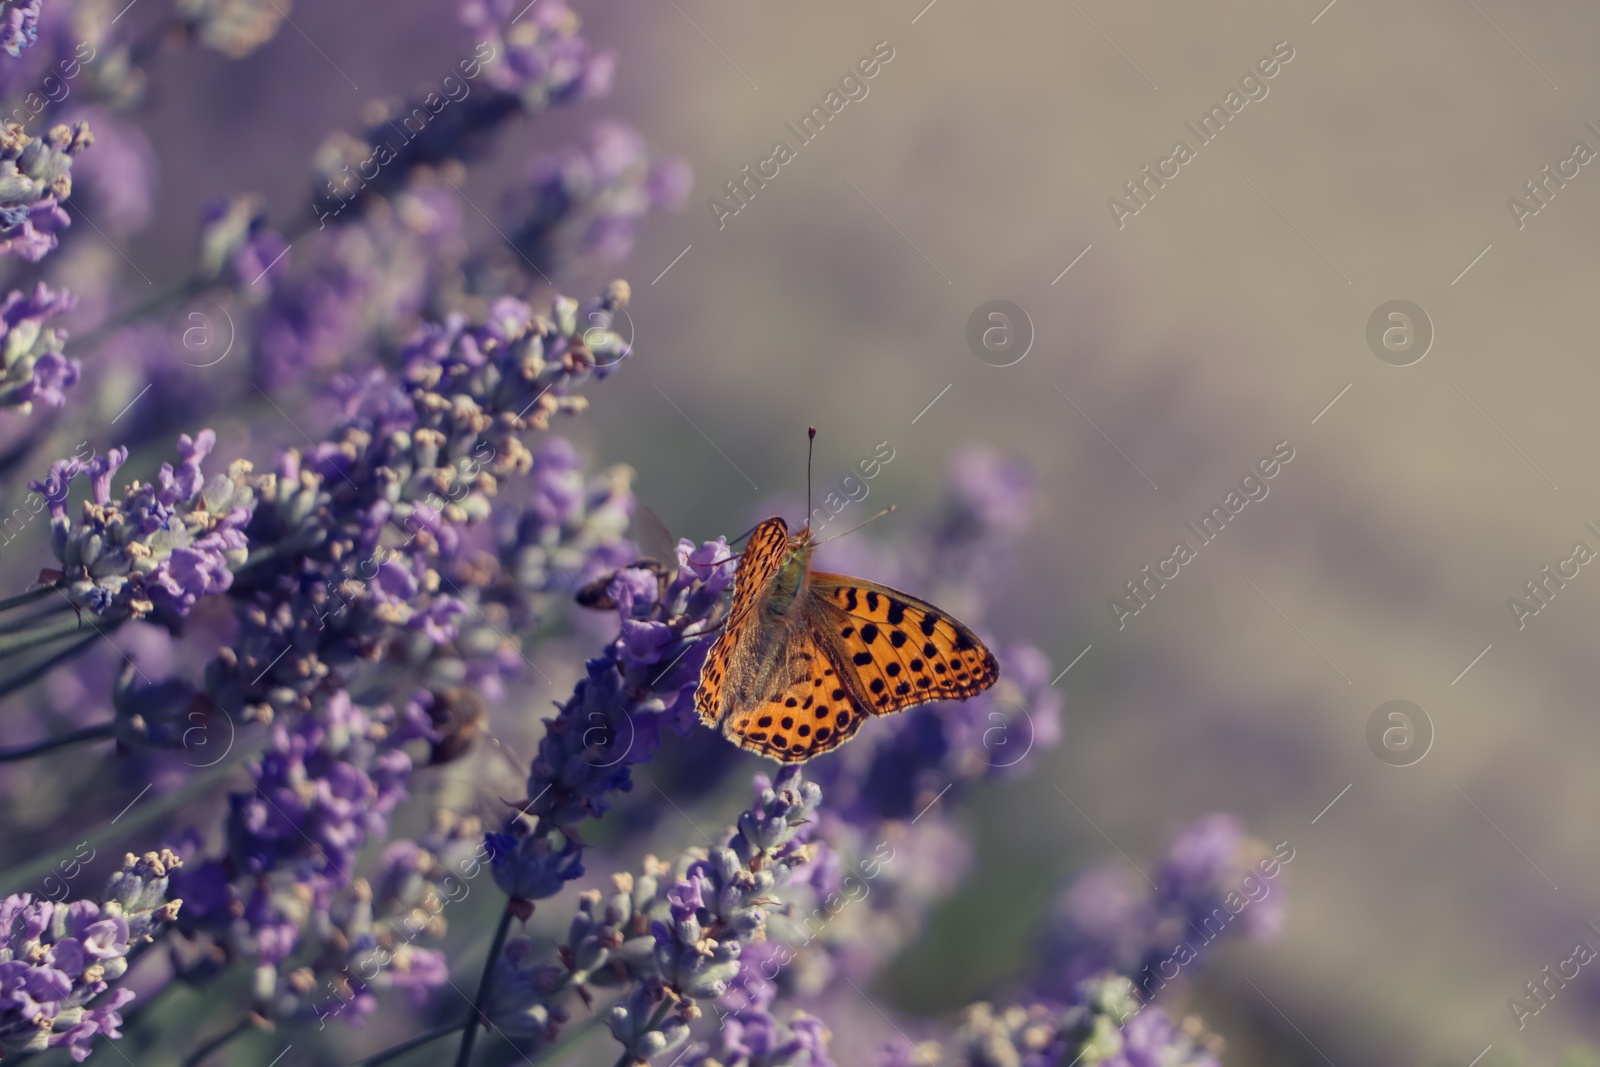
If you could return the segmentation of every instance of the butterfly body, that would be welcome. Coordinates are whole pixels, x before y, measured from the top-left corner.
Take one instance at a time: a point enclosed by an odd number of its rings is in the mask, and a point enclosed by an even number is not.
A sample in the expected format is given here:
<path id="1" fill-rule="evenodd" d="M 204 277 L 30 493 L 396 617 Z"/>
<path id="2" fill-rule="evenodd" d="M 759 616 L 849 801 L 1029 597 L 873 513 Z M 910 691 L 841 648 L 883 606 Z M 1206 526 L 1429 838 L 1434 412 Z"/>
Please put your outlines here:
<path id="1" fill-rule="evenodd" d="M 757 526 L 740 560 L 728 622 L 707 656 L 695 699 L 701 720 L 741 746 L 782 762 L 799 762 L 832 749 L 855 734 L 869 714 L 887 714 L 930 701 L 971 697 L 994 683 L 999 674 L 995 659 L 970 629 L 909 594 L 858 578 L 810 570 L 815 542 L 808 526 L 791 538 L 782 518 L 771 518 Z"/>

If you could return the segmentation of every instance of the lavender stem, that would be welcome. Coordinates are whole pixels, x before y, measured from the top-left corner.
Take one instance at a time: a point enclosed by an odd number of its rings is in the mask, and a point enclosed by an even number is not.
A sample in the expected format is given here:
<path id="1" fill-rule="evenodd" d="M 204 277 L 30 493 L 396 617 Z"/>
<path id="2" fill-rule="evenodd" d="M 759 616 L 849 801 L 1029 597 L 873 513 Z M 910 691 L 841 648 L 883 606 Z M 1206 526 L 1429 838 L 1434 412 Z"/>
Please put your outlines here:
<path id="1" fill-rule="evenodd" d="M 456 1060 L 456 1067 L 467 1067 L 470 1061 L 479 1023 L 484 1019 L 484 1009 L 487 1003 L 494 969 L 505 943 L 513 915 L 511 903 L 508 899 L 497 925 L 485 962 L 478 989 L 474 999 L 472 1014 L 466 1020 Z"/>
<path id="2" fill-rule="evenodd" d="M 81 742 L 102 740 L 112 738 L 114 731 L 114 723 L 106 722 L 25 745 L 7 749 L 0 749 L 0 763 L 15 762 L 43 755 L 56 749 Z"/>

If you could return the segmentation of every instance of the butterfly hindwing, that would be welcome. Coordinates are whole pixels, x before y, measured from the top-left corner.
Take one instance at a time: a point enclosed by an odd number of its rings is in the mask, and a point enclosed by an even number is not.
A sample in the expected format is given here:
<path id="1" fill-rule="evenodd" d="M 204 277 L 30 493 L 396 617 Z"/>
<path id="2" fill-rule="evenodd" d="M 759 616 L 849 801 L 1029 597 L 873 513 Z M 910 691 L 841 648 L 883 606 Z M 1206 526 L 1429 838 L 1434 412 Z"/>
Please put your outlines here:
<path id="1" fill-rule="evenodd" d="M 840 675 L 839 668 L 815 635 L 799 634 L 783 642 L 782 659 L 770 670 L 762 672 L 766 683 L 760 692 L 744 695 L 721 723 L 724 734 L 742 747 L 782 762 L 799 762 L 830 750 L 851 737 L 866 719 Z"/>
<path id="2" fill-rule="evenodd" d="M 969 698 L 994 684 L 999 674 L 996 659 L 970 629 L 926 602 L 899 591 L 860 579 L 822 572 L 812 572 L 810 593 L 818 601 L 821 625 L 838 658 L 868 712 L 886 714 L 929 701 Z"/>
<path id="3" fill-rule="evenodd" d="M 750 624 L 752 611 L 781 565 L 789 540 L 786 522 L 775 517 L 764 521 L 753 531 L 741 555 L 736 572 L 733 598 L 723 630 L 711 647 L 701 671 L 701 681 L 696 693 L 696 708 L 702 723 L 715 727 L 722 714 L 730 665 L 741 642 L 748 642 L 756 635 Z"/>

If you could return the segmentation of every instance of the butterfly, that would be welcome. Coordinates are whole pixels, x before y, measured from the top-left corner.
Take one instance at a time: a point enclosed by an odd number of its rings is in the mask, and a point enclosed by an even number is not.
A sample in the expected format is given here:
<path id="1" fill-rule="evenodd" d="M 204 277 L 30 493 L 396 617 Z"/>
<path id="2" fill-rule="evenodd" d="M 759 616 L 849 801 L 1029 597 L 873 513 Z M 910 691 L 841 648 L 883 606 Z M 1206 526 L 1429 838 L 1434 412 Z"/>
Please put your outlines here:
<path id="1" fill-rule="evenodd" d="M 863 579 L 810 570 L 811 555 L 817 543 L 808 522 L 792 537 L 783 518 L 773 516 L 756 526 L 739 561 L 729 616 L 702 667 L 695 703 L 701 721 L 740 746 L 783 763 L 802 762 L 836 747 L 854 735 L 869 715 L 886 715 L 929 701 L 971 698 L 995 683 L 1000 673 L 995 658 L 970 629 L 928 603 L 903 592 Z"/>

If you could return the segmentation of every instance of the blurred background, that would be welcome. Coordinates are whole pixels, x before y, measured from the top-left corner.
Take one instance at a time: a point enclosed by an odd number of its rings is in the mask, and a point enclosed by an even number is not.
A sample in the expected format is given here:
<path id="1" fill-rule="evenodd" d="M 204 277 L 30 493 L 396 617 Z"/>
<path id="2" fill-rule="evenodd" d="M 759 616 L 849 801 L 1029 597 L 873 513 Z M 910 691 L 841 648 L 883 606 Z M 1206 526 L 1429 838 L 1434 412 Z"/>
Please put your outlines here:
<path id="1" fill-rule="evenodd" d="M 887 441 L 895 452 L 856 517 L 893 502 L 899 511 L 855 536 L 871 544 L 932 510 L 950 457 L 975 443 L 1025 461 L 1038 483 L 1037 520 L 990 604 L 990 631 L 1046 650 L 1064 700 L 1063 739 L 1026 779 L 983 785 L 959 814 L 978 852 L 966 879 L 870 990 L 915 1025 L 995 994 L 1033 952 L 1033 932 L 1060 880 L 1104 854 L 1154 855 L 1176 826 L 1210 810 L 1236 813 L 1256 837 L 1294 848 L 1282 937 L 1220 948 L 1190 996 L 1236 1064 L 1551 1064 L 1574 1043 L 1600 1041 L 1600 980 L 1588 967 L 1521 1028 L 1507 1003 L 1584 941 L 1600 946 L 1596 668 L 1589 640 L 1600 620 L 1600 575 L 1566 563 L 1580 541 L 1600 553 L 1593 328 L 1600 168 L 1547 180 L 1600 125 L 1599 15 L 1589 5 L 1463 0 L 1386 7 L 1366 0 L 1179 5 L 898 0 L 875 4 L 575 3 L 588 37 L 623 56 L 605 111 L 689 162 L 696 179 L 683 209 L 645 223 L 631 257 L 568 286 L 583 294 L 620 272 L 632 281 L 636 356 L 566 431 L 599 461 L 632 464 L 637 494 L 676 536 L 733 535 L 778 506 L 797 524 L 805 485 L 805 427 L 815 425 L 819 491 Z M 294 26 L 239 62 L 199 51 L 149 68 L 147 125 L 161 178 L 152 225 L 127 240 L 126 257 L 157 281 L 185 275 L 197 240 L 196 203 L 216 191 L 258 190 L 276 218 L 303 211 L 308 160 L 328 129 L 357 127 L 369 99 L 409 92 L 467 52 L 453 3 L 326 0 L 293 8 Z M 874 49 L 893 56 L 808 144 L 790 130 Z M 1210 543 L 1191 530 L 1273 451 L 1291 457 Z M 510 143 L 462 186 L 469 201 L 522 168 L 528 145 Z M 782 140 L 795 155 L 741 206 L 727 190 Z M 1141 605 L 1128 590 L 1183 540 L 1196 555 Z M 597 104 L 541 118 L 543 141 L 582 140 Z M 1190 130 L 1232 91 L 1246 99 L 1208 144 Z M 1016 333 L 997 350 L 968 342 L 973 317 Z M 1160 188 L 1147 180 L 1180 140 L 1195 152 Z M 1570 576 L 1530 598 L 1547 565 Z M 469 210 L 465 230 L 486 239 L 494 224 Z M 716 809 L 726 820 L 744 804 L 742 789 Z M 1408 700 L 1403 722 L 1377 709 Z"/>

